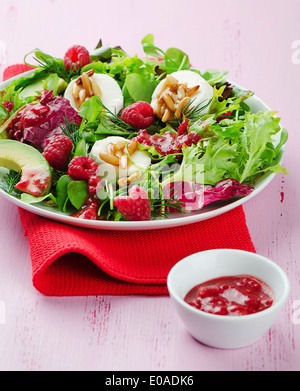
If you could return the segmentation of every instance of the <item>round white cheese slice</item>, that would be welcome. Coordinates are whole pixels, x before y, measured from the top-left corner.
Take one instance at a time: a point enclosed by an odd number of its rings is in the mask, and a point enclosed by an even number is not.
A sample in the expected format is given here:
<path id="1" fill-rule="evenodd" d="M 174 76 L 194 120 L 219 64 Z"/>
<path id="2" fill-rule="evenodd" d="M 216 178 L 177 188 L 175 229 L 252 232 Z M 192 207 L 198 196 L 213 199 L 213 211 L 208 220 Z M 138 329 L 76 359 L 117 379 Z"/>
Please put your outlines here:
<path id="1" fill-rule="evenodd" d="M 204 106 L 209 103 L 213 96 L 213 87 L 201 76 L 197 73 L 193 71 L 187 70 L 182 70 L 172 73 L 171 76 L 173 77 L 181 84 L 187 83 L 187 87 L 190 88 L 197 86 L 200 86 L 198 92 L 191 97 L 191 102 L 190 106 L 191 108 L 199 105 Z M 163 79 L 158 85 L 155 90 L 152 96 L 152 100 L 151 105 L 154 109 L 158 99 L 158 95 L 163 85 L 164 81 Z M 200 113 L 205 114 L 209 111 L 209 105 Z"/>
<path id="2" fill-rule="evenodd" d="M 106 106 L 112 113 L 116 115 L 123 109 L 124 101 L 122 91 L 120 87 L 116 81 L 110 76 L 103 74 L 96 73 L 89 78 L 97 84 L 101 91 L 101 100 L 104 106 Z M 77 80 L 73 80 L 68 86 L 65 92 L 64 97 L 69 100 L 71 105 L 74 109 L 78 111 L 75 100 L 73 96 L 73 87 L 76 81 Z"/>
<path id="3" fill-rule="evenodd" d="M 131 141 L 122 137 L 116 136 L 112 136 L 105 139 L 101 140 L 95 142 L 91 151 L 90 156 L 99 166 L 98 171 L 98 176 L 110 182 L 116 181 L 120 178 L 126 178 L 130 176 L 136 172 L 148 168 L 151 164 L 151 158 L 149 154 L 145 151 L 136 150 L 132 155 L 128 161 L 128 167 L 124 169 L 118 166 L 115 166 L 104 161 L 99 157 L 100 152 L 105 152 L 109 144 L 114 144 L 119 141 L 124 141 L 128 142 Z"/>

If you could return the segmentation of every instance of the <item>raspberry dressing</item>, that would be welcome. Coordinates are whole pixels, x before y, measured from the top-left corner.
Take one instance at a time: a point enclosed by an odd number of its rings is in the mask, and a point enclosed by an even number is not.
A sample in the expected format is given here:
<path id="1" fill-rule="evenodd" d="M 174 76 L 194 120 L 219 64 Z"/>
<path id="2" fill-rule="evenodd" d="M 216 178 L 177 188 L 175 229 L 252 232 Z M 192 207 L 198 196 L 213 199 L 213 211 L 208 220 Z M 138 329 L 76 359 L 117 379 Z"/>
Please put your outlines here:
<path id="1" fill-rule="evenodd" d="M 254 277 L 246 275 L 234 276 L 223 277 L 208 281 L 193 288 L 186 296 L 184 300 L 190 305 L 204 312 L 217 315 L 230 316 L 239 316 L 248 315 L 263 311 L 272 306 L 274 300 L 274 296 L 270 287 L 262 281 Z"/>

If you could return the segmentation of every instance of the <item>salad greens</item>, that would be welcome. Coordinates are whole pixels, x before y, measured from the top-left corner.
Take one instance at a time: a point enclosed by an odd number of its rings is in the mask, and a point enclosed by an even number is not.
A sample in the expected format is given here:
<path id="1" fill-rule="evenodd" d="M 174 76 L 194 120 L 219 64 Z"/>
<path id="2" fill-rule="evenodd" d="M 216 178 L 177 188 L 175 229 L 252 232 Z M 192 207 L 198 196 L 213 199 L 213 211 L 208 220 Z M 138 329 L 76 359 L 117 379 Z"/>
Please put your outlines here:
<path id="1" fill-rule="evenodd" d="M 38 101 L 41 90 L 52 91 L 53 99 L 62 97 L 68 85 L 83 74 L 92 70 L 97 74 L 108 75 L 116 81 L 121 89 L 125 108 L 139 101 L 151 103 L 153 94 L 159 83 L 169 75 L 179 71 L 189 71 L 194 72 L 206 80 L 213 89 L 212 100 L 196 105 L 187 105 L 184 118 L 188 119 L 188 133 L 192 132 L 198 136 L 196 143 L 184 144 L 181 149 L 165 154 L 152 143 L 139 143 L 139 151 L 150 155 L 152 163 L 147 169 L 140 169 L 140 176 L 133 182 L 148 191 L 153 217 L 167 217 L 169 211 L 182 209 L 179 201 L 171 194 L 166 198 L 163 189 L 172 182 L 182 182 L 195 183 L 209 189 L 229 179 L 242 186 L 249 186 L 253 189 L 259 180 L 272 173 L 288 173 L 280 164 L 284 147 L 288 137 L 287 131 L 280 126 L 280 119 L 275 111 L 252 112 L 247 101 L 255 93 L 236 87 L 227 80 L 228 73 L 210 69 L 206 70 L 195 69 L 190 64 L 189 56 L 178 48 L 169 48 L 164 51 L 155 45 L 153 34 L 147 34 L 141 43 L 146 57 L 130 56 L 120 47 L 111 48 L 103 45 L 101 40 L 90 54 L 92 62 L 78 69 L 67 70 L 62 59 L 56 58 L 36 48 L 24 57 L 24 63 L 29 65 L 28 59 L 31 55 L 35 59 L 34 71 L 31 76 L 21 77 L 14 81 L 0 93 L 0 138 L 8 137 L 5 131 L 7 125 L 18 111 L 27 105 Z M 81 156 L 89 156 L 96 141 L 104 140 L 108 137 L 116 136 L 131 140 L 139 134 L 139 129 L 127 123 L 105 106 L 99 96 L 92 96 L 83 103 L 78 112 L 81 122 L 75 121 L 65 115 L 63 123 L 59 123 L 61 133 L 67 135 L 73 142 L 72 157 Z M 52 169 L 52 187 L 49 193 L 41 197 L 34 197 L 16 190 L 14 186 L 21 175 L 12 171 L 0 181 L 1 189 L 29 203 L 44 202 L 60 211 L 68 213 L 81 210 L 90 194 L 86 181 L 72 179 L 67 173 Z M 114 207 L 113 201 L 115 197 L 126 194 L 129 186 L 120 188 L 116 182 L 112 183 L 108 181 L 102 189 L 98 213 L 98 218 L 118 221 L 127 219 Z M 179 135 L 179 126 L 183 122 L 174 117 L 165 124 L 158 116 L 147 130 L 149 137 L 154 136 L 155 142 L 160 143 L 171 135 L 175 140 Z M 38 147 L 42 152 L 41 145 L 45 146 L 45 140 L 40 140 Z M 202 178 L 200 183 L 194 179 L 198 176 Z"/>

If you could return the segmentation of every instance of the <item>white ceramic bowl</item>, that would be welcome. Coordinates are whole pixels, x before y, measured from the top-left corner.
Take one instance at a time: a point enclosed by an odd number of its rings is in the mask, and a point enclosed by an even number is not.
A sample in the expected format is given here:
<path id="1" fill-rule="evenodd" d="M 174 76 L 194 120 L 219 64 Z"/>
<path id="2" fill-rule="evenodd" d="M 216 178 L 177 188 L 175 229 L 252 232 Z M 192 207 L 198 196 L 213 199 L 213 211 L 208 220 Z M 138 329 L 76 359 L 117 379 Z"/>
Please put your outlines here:
<path id="1" fill-rule="evenodd" d="M 226 349 L 233 349 L 245 347 L 258 341 L 271 327 L 277 318 L 289 295 L 290 287 L 288 278 L 283 270 L 273 262 L 262 256 L 250 252 L 227 249 L 218 249 L 197 253 L 186 258 L 176 264 L 169 274 L 167 283 L 171 299 L 183 323 L 190 334 L 196 339 L 206 345 L 217 348 Z M 270 308 L 255 314 L 234 317 L 217 315 L 206 313 L 191 306 L 184 301 L 185 296 L 191 289 L 200 284 L 216 278 L 236 275 L 249 275 L 258 278 L 270 286 L 274 294 L 274 303 Z"/>
<path id="2" fill-rule="evenodd" d="M 271 183 L 277 174 L 273 173 L 265 177 L 264 176 L 257 182 L 254 190 L 250 195 L 233 200 L 229 200 L 223 204 L 215 203 L 211 204 L 199 211 L 189 214 L 174 213 L 167 219 L 158 219 L 150 221 L 124 221 L 88 220 L 71 217 L 48 206 L 42 203 L 34 204 L 28 204 L 8 194 L 0 188 L 0 196 L 5 198 L 19 207 L 43 217 L 47 218 L 71 225 L 94 229 L 100 229 L 122 231 L 152 230 L 157 229 L 164 229 L 182 226 L 195 223 L 213 218 L 229 211 L 243 204 L 257 195 Z M 258 97 L 255 95 L 247 99 L 247 103 L 250 107 L 252 112 L 256 112 L 270 110 L 270 107 Z M 0 91 L 7 87 L 13 81 L 21 77 L 27 77 L 32 75 L 34 71 L 29 71 L 8 80 L 4 82 L 0 83 Z M 275 145 L 279 142 L 280 138 L 279 132 L 274 138 Z M 230 83 L 242 89 L 247 89 L 229 80 Z"/>

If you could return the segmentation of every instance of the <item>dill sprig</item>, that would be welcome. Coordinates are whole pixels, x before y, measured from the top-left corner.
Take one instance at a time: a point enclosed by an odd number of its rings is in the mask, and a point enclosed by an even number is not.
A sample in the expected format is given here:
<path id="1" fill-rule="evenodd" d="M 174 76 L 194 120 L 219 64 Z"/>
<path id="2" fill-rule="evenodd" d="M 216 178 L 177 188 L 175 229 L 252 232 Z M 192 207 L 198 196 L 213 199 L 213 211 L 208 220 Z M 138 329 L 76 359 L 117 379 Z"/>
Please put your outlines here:
<path id="1" fill-rule="evenodd" d="M 0 184 L 0 188 L 8 194 L 18 198 L 21 198 L 21 191 L 15 188 L 15 187 L 20 180 L 21 178 L 21 173 L 11 170 L 1 179 Z"/>
<path id="2" fill-rule="evenodd" d="M 126 123 L 117 115 L 104 105 L 102 101 L 99 100 L 99 102 L 102 108 L 106 115 L 106 118 L 113 122 L 113 126 L 116 127 L 121 130 L 128 132 L 137 132 L 137 129 Z"/>
<path id="3" fill-rule="evenodd" d="M 75 149 L 81 140 L 80 130 L 80 126 L 79 124 L 74 122 L 70 122 L 67 117 L 68 116 L 64 116 L 64 124 L 66 125 L 62 126 L 60 124 L 60 127 L 64 134 L 70 138 L 73 143 L 74 147 Z"/>
<path id="4" fill-rule="evenodd" d="M 40 59 L 35 57 L 32 58 L 37 62 L 40 67 L 45 69 L 49 72 L 52 73 L 56 73 L 59 77 L 63 79 L 67 82 L 70 82 L 73 77 L 78 76 L 79 76 L 81 70 L 71 66 L 71 67 L 70 71 L 67 71 L 62 60 L 58 59 L 50 58 L 43 57 L 41 54 Z"/>
<path id="5" fill-rule="evenodd" d="M 201 117 L 201 113 L 210 105 L 211 101 L 210 99 L 208 102 L 209 103 L 204 104 L 205 101 L 202 102 L 195 106 L 193 106 L 193 103 L 195 99 L 191 100 L 183 107 L 183 108 L 182 112 L 184 113 L 185 117 L 191 120 L 199 119 Z"/>
<path id="6" fill-rule="evenodd" d="M 193 107 L 193 103 L 196 99 L 192 99 L 184 105 L 181 111 L 185 118 L 187 118 L 191 121 L 193 121 L 197 120 L 201 118 L 201 113 L 210 105 L 212 100 L 209 100 L 208 103 L 204 104 L 204 101 L 194 106 Z M 174 121 L 178 122 L 178 124 L 180 124 L 180 120 L 176 117 L 174 113 L 173 114 Z"/>
<path id="7" fill-rule="evenodd" d="M 181 202 L 176 200 L 172 197 L 168 199 L 163 198 L 163 195 L 161 199 L 155 200 L 154 201 L 150 199 L 151 211 L 151 215 L 154 219 L 157 218 L 169 218 L 169 215 L 170 211 L 168 212 L 166 211 L 167 207 L 169 209 L 173 209 L 178 212 L 183 213 L 183 206 Z"/>

